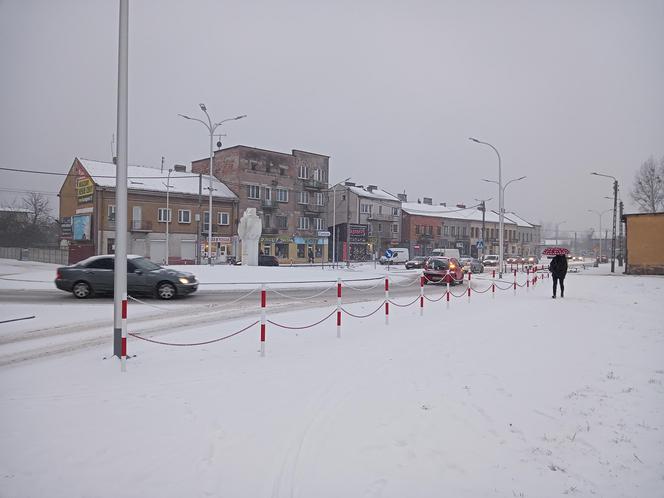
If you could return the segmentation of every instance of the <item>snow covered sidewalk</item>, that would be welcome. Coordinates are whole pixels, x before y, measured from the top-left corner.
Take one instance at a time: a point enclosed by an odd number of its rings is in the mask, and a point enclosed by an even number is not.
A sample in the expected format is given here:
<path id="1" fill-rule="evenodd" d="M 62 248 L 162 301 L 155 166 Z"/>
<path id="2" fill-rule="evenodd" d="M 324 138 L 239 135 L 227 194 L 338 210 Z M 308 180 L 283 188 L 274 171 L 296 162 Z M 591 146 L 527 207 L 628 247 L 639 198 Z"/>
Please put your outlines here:
<path id="1" fill-rule="evenodd" d="M 258 326 L 221 343 L 189 348 L 163 347 L 130 338 L 128 372 L 121 374 L 116 360 L 101 360 L 111 346 L 3 369 L 0 378 L 0 408 L 5 426 L 0 435 L 0 495 L 16 497 L 167 497 L 230 496 L 312 497 L 369 496 L 394 497 L 561 496 L 658 496 L 664 485 L 664 329 L 661 322 L 664 282 L 662 278 L 581 274 L 568 276 L 565 299 L 551 300 L 550 279 L 512 295 L 512 291 L 455 299 L 447 311 L 444 301 L 426 304 L 423 318 L 416 307 L 392 309 L 388 327 L 381 312 L 363 321 L 344 317 L 342 336 L 337 340 L 333 318 L 314 328 L 298 332 L 268 326 L 266 358 L 259 357 Z M 177 342 L 211 339 L 248 322 L 242 321 L 175 331 L 159 338 Z M 320 318 L 334 308 L 327 308 L 278 314 L 279 322 L 306 324 Z M 375 309 L 376 302 L 349 305 L 358 315 Z M 442 289 L 427 287 L 427 294 L 442 293 Z"/>

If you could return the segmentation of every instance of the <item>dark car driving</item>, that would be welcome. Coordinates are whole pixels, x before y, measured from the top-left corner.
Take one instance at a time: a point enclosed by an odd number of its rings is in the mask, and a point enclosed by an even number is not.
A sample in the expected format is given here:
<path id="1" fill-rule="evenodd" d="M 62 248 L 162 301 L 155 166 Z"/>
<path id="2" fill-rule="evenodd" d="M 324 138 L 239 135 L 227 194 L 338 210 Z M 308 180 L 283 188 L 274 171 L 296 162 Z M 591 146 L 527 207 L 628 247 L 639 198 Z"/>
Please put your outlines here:
<path id="1" fill-rule="evenodd" d="M 405 269 L 423 268 L 425 263 L 428 258 L 424 256 L 417 256 L 412 259 L 408 261 L 405 264 Z"/>
<path id="2" fill-rule="evenodd" d="M 170 299 L 195 292 L 198 287 L 198 282 L 193 274 L 162 267 L 143 257 L 134 255 L 127 255 L 127 291 L 129 295 L 142 294 L 156 295 L 159 299 Z M 103 255 L 91 257 L 71 266 L 57 268 L 55 284 L 58 289 L 73 293 L 76 298 L 83 299 L 96 294 L 112 294 L 114 286 L 114 255 Z"/>

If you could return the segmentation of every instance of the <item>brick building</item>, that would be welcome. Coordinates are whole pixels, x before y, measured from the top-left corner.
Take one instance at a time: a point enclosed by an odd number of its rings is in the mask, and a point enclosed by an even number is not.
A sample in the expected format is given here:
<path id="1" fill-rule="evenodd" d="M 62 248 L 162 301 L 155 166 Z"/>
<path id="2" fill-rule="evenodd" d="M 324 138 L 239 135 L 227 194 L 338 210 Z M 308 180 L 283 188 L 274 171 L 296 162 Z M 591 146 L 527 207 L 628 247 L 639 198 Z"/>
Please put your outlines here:
<path id="1" fill-rule="evenodd" d="M 263 253 L 277 256 L 281 263 L 296 262 L 307 262 L 310 249 L 317 261 L 328 259 L 328 237 L 318 237 L 318 232 L 327 230 L 328 225 L 327 216 L 329 156 L 294 149 L 290 154 L 239 145 L 215 151 L 213 161 L 213 176 L 222 180 L 237 195 L 240 218 L 247 208 L 255 208 L 262 219 L 263 227 L 259 248 Z M 209 173 L 209 158 L 192 161 L 192 172 Z"/>
<path id="2" fill-rule="evenodd" d="M 139 166 L 128 166 L 128 221 L 127 252 L 147 257 L 158 263 L 164 263 L 166 255 L 166 224 L 169 224 L 169 263 L 195 263 L 197 255 L 197 241 L 202 250 L 207 250 L 207 230 L 200 221 L 208 219 L 208 197 L 201 187 L 209 185 L 209 177 L 185 172 L 182 166 L 169 174 L 158 169 Z M 59 193 L 61 224 L 67 230 L 61 235 L 78 249 L 79 259 L 95 254 L 114 253 L 115 233 L 115 194 L 116 166 L 112 163 L 76 158 L 73 163 Z M 220 181 L 213 179 L 213 252 L 221 262 L 228 255 L 237 255 L 237 197 Z M 167 209 L 166 189 L 170 190 Z"/>
<path id="3" fill-rule="evenodd" d="M 624 214 L 621 220 L 625 222 L 625 242 L 626 248 L 625 273 L 632 274 L 664 275 L 664 212 L 654 213 Z"/>

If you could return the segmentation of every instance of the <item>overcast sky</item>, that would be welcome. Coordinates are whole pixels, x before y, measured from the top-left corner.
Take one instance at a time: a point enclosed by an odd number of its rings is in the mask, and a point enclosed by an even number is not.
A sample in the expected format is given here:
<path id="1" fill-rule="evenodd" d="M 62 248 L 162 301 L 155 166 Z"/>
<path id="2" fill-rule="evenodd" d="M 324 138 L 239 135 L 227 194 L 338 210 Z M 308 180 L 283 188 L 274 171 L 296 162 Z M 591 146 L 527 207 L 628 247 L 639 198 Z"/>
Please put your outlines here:
<path id="1" fill-rule="evenodd" d="M 481 180 L 498 178 L 497 156 L 490 148 L 469 142 L 470 135 L 491 143 L 502 153 L 504 181 L 524 175 L 528 178 L 507 187 L 505 207 L 534 222 L 565 222 L 560 229 L 584 230 L 598 225 L 598 217 L 587 210 L 611 208 L 612 182 L 589 174 L 595 170 L 618 177 L 627 211 L 633 210 L 628 196 L 636 169 L 651 155 L 664 156 L 664 1 L 402 1 L 278 1 L 130 0 L 129 83 L 129 162 L 158 167 L 163 155 L 168 166 L 208 156 L 209 139 L 203 126 L 176 116 L 180 112 L 203 118 L 197 104 L 204 101 L 215 120 L 247 113 L 248 118 L 225 125 L 224 147 L 239 144 L 286 152 L 301 149 L 329 155 L 332 182 L 351 176 L 354 181 L 408 194 L 410 200 L 431 196 L 437 202 L 474 204 L 474 198 L 494 198 L 488 206 L 497 210 L 497 186 Z M 66 172 L 75 157 L 111 160 L 111 138 L 116 129 L 118 2 L 107 0 L 0 0 L 0 166 Z M 27 189 L 56 193 L 62 179 L 0 171 L 0 202 L 7 203 Z"/>

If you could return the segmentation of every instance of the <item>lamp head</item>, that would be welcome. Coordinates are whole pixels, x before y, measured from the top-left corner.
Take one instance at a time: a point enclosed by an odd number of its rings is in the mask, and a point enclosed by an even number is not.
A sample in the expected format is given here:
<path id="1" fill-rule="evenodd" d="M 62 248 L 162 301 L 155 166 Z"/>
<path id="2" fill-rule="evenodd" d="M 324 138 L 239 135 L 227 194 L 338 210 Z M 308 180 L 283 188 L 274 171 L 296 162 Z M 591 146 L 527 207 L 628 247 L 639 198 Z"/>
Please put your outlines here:
<path id="1" fill-rule="evenodd" d="M 200 103 L 199 106 L 200 107 L 202 111 L 206 112 L 206 107 L 204 103 Z"/>
<path id="2" fill-rule="evenodd" d="M 477 138 L 469 137 L 469 141 L 470 140 L 474 142 L 479 143 L 479 140 L 475 139 Z"/>
<path id="3" fill-rule="evenodd" d="M 192 119 L 192 118 L 186 115 L 181 114 L 177 114 L 180 116 L 186 119 Z"/>
<path id="4" fill-rule="evenodd" d="M 238 116 L 232 119 L 237 120 L 247 117 L 247 115 L 242 115 Z"/>

